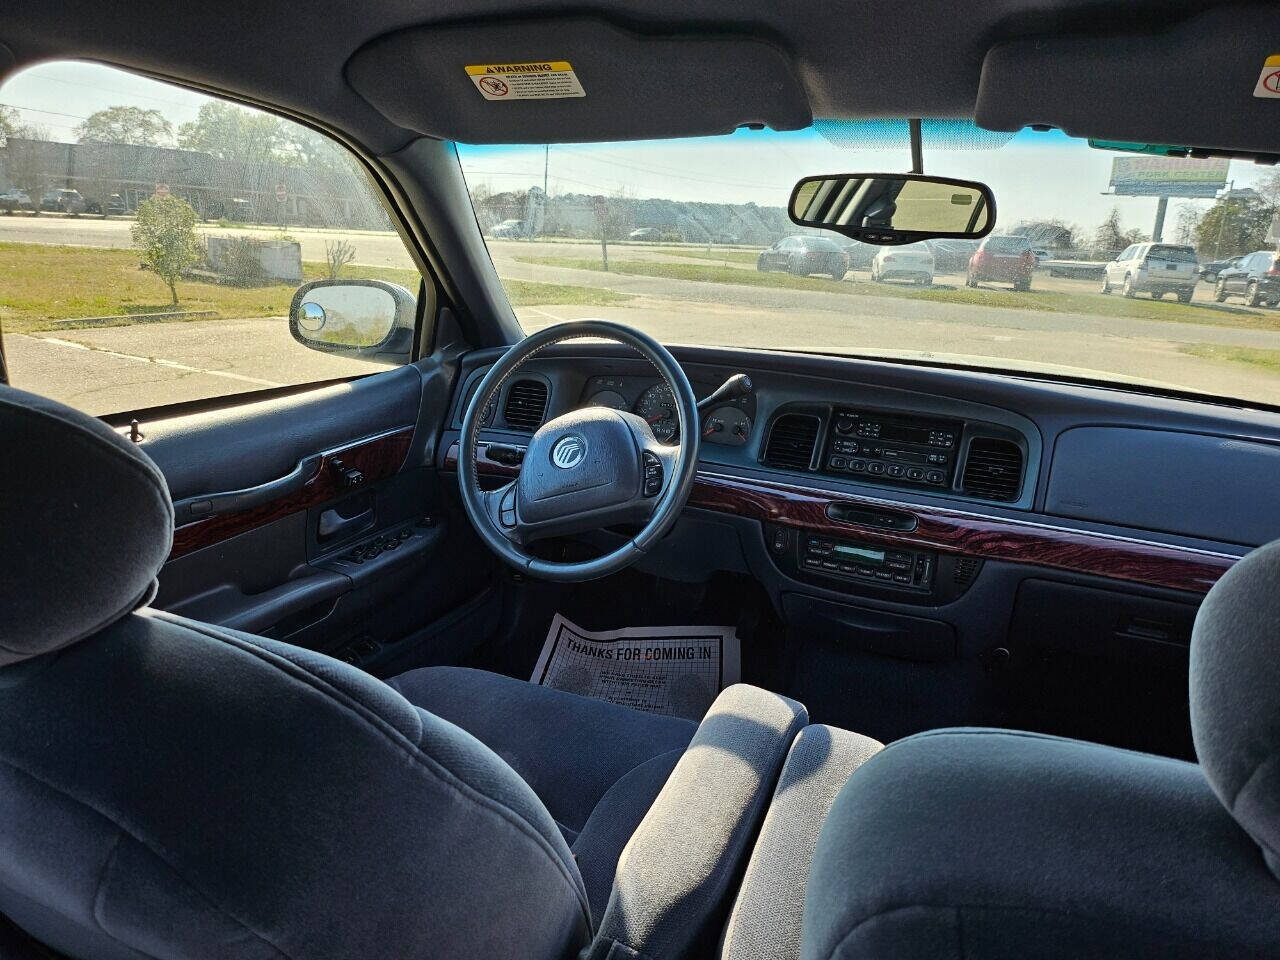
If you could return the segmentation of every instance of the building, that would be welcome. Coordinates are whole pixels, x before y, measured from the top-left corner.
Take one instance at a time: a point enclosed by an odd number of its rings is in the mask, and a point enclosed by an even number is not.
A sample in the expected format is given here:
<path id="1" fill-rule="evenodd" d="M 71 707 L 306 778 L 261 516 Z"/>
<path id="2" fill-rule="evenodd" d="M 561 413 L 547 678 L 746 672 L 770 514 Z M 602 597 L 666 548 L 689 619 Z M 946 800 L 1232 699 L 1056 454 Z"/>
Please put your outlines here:
<path id="1" fill-rule="evenodd" d="M 390 229 L 390 223 L 363 173 L 353 162 L 299 166 L 274 163 L 249 163 L 220 159 L 205 152 L 170 148 L 100 143 L 66 143 L 9 137 L 0 151 L 0 182 L 22 188 L 36 200 L 47 191 L 62 188 L 77 189 L 88 201 L 103 204 L 112 194 L 120 194 L 129 212 L 164 183 L 172 194 L 189 201 L 203 220 L 225 218 L 256 222 L 357 229 Z M 276 199 L 282 186 L 285 200 Z"/>

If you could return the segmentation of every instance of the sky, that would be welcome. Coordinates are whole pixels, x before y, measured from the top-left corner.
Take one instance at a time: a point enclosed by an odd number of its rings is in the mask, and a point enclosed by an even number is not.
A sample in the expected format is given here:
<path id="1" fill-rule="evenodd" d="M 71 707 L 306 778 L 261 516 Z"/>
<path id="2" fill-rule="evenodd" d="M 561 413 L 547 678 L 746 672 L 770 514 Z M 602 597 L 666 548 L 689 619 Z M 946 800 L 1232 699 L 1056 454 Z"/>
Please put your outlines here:
<path id="1" fill-rule="evenodd" d="M 585 145 L 552 145 L 548 154 L 544 147 L 459 147 L 469 185 L 499 191 L 542 186 L 545 162 L 550 193 L 624 194 L 631 197 L 784 206 L 796 180 L 815 174 L 907 171 L 911 161 L 905 145 L 853 149 L 834 145 L 814 129 L 791 132 L 741 130 L 727 137 Z M 964 150 L 925 149 L 925 172 L 988 182 L 996 194 L 999 226 L 1010 227 L 1021 221 L 1059 219 L 1078 226 L 1089 236 L 1116 206 L 1125 228 L 1153 229 L 1156 199 L 1106 196 L 1112 159 L 1120 154 L 1095 150 L 1054 130 L 1043 134 L 1026 130 L 998 149 Z M 73 141 L 75 127 L 93 112 L 121 103 L 159 110 L 176 127 L 193 119 L 207 96 L 103 66 L 80 62 L 37 65 L 0 85 L 0 103 L 18 108 L 23 120 L 46 128 L 54 140 Z M 1228 177 L 1239 187 L 1255 184 L 1267 169 L 1234 160 Z M 1164 236 L 1171 240 L 1179 206 L 1186 204 L 1204 211 L 1211 202 L 1173 199 Z"/>

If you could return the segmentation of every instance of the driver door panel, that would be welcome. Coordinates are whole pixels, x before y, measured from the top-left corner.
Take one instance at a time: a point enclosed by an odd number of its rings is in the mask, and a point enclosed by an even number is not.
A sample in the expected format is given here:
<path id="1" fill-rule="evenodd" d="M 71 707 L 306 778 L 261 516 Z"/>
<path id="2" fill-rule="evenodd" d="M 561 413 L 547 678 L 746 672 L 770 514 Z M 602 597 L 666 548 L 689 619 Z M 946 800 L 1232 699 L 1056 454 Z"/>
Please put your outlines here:
<path id="1" fill-rule="evenodd" d="M 466 548 L 447 545 L 453 532 L 438 504 L 437 475 L 430 463 L 452 376 L 447 369 L 422 362 L 354 381 L 286 397 L 142 424 L 144 448 L 165 474 L 175 501 L 175 538 L 170 558 L 160 573 L 156 607 L 185 616 L 310 647 L 371 668 L 400 642 L 467 599 Z"/>

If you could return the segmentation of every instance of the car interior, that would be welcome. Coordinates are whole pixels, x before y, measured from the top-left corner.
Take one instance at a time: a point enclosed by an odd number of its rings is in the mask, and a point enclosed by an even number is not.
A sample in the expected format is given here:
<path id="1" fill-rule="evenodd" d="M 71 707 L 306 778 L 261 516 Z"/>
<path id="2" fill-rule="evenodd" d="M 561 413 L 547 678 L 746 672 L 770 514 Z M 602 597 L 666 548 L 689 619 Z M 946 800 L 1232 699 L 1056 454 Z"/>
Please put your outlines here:
<path id="1" fill-rule="evenodd" d="M 1143 258 L 1143 286 L 1111 276 L 1123 250 L 1160 244 L 1166 195 L 1153 233 L 1122 237 L 1105 256 L 1071 256 L 1026 233 L 1006 266 L 994 260 L 1023 200 L 981 141 L 1042 136 L 1055 156 L 1112 157 L 1084 141 L 1107 141 L 1260 185 L 1280 156 L 1280 7 L 1258 3 L 1065 0 L 841 0 L 835 4 L 452 2 L 110 4 L 15 0 L 0 18 L 0 110 L 71 129 L 92 107 L 84 83 L 23 100 L 40 71 L 68 63 L 111 95 L 134 89 L 190 119 L 157 138 L 113 141 L 165 165 L 94 191 L 83 173 L 23 182 L 20 152 L 88 164 L 93 150 L 14 125 L 0 158 L 13 197 L 78 188 L 84 209 L 14 210 L 0 222 L 0 732 L 0 957 L 88 960 L 527 958 L 531 960 L 1280 957 L 1280 391 L 1275 390 L 1275 245 L 1265 220 L 1235 248 L 1225 219 L 1179 240 L 1177 298 L 1133 297 L 1175 283 Z M 340 249 L 303 221 L 294 180 L 272 171 L 211 196 L 234 162 L 200 141 L 205 104 L 232 104 L 322 138 L 369 190 L 369 222 L 350 228 L 356 250 L 396 250 L 344 268 Z M 257 207 L 268 256 L 303 256 L 281 293 L 211 281 Z M 145 323 L 113 320 L 74 260 L 161 292 Z M 684 218 L 613 220 L 657 195 L 656 178 L 688 174 Z M 169 232 L 207 238 L 170 274 L 147 224 L 167 210 Z M 752 145 L 757 162 L 680 160 L 714 137 Z M 1199 322 L 1216 346 L 1133 346 L 1153 324 L 1185 337 Z M 769 189 L 695 235 L 694 216 L 727 215 L 720 182 Z M 212 331 L 207 361 L 166 353 L 180 329 Z M 631 191 L 602 189 L 589 157 L 604 156 Z M 19 294 L 66 281 L 40 318 Z M 1092 270 L 1084 280 L 1049 280 L 1039 248 L 1064 270 Z M 250 353 L 256 366 L 218 366 L 213 350 Z M 964 333 L 947 332 L 953 298 L 965 297 Z M 891 332 L 919 321 L 919 339 L 897 350 Z M 781 226 L 749 241 L 764 205 Z M 1245 263 L 1205 280 L 1200 261 Z"/>

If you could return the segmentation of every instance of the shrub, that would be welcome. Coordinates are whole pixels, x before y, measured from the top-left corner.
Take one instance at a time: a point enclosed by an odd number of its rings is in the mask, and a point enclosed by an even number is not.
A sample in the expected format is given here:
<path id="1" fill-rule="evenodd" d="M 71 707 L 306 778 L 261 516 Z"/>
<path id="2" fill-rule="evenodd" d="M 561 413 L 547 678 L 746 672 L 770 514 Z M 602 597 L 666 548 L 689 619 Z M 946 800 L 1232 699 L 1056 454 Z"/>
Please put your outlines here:
<path id="1" fill-rule="evenodd" d="M 168 286 L 174 307 L 179 303 L 175 284 L 186 269 L 201 260 L 203 252 L 194 228 L 197 217 L 196 212 L 186 201 L 174 196 L 153 196 L 138 205 L 136 221 L 131 230 L 134 245 L 141 250 L 144 261 Z"/>
<path id="2" fill-rule="evenodd" d="M 351 244 L 344 240 L 326 241 L 325 248 L 329 279 L 337 280 L 343 266 L 353 261 L 355 254 L 355 249 Z"/>

